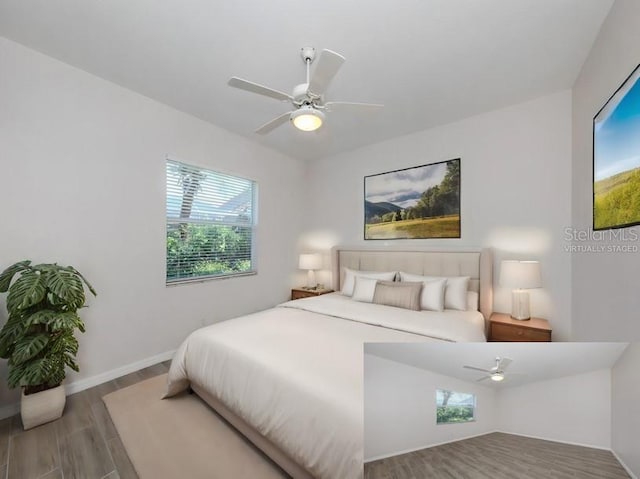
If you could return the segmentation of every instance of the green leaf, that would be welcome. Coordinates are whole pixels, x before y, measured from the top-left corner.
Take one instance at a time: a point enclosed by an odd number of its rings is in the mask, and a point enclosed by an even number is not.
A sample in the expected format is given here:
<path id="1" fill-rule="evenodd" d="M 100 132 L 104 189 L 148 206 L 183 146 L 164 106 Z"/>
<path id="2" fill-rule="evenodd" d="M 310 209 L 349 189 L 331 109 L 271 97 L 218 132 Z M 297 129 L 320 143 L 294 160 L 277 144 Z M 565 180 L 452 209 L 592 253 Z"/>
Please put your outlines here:
<path id="1" fill-rule="evenodd" d="M 23 364 L 14 366 L 9 369 L 8 380 L 8 386 L 12 389 L 21 385 L 21 381 L 23 377 L 26 366 L 27 365 Z"/>
<path id="2" fill-rule="evenodd" d="M 0 293 L 4 293 L 8 291 L 11 281 L 14 275 L 19 272 L 27 269 L 31 263 L 28 259 L 17 263 L 5 269 L 0 275 Z"/>
<path id="3" fill-rule="evenodd" d="M 10 387 L 23 386 L 35 386 L 47 383 L 52 373 L 52 367 L 51 362 L 46 359 L 48 358 L 42 358 L 32 362 L 23 364 L 22 367 L 18 366 L 11 368 L 9 375 L 9 379 Z"/>
<path id="4" fill-rule="evenodd" d="M 52 293 L 57 296 L 69 307 L 75 309 L 82 307 L 85 301 L 84 287 L 79 277 L 72 272 L 62 267 L 50 268 L 46 275 L 47 280 L 46 284 Z"/>
<path id="5" fill-rule="evenodd" d="M 9 365 L 13 366 L 21 364 L 36 356 L 46 347 L 49 342 L 50 338 L 49 334 L 43 333 L 26 336 L 18 341 L 15 346 L 14 352 L 9 360 Z"/>
<path id="6" fill-rule="evenodd" d="M 27 323 L 29 326 L 37 324 L 43 324 L 47 326 L 51 332 L 57 332 L 63 330 L 74 331 L 77 327 L 81 332 L 85 332 L 84 324 L 83 322 L 75 311 L 62 312 L 51 310 L 42 310 L 35 313 L 28 318 Z"/>
<path id="7" fill-rule="evenodd" d="M 73 267 L 68 265 L 67 269 L 81 278 L 84 282 L 91 293 L 95 296 L 97 296 L 97 293 L 87 279 L 78 271 Z"/>
<path id="8" fill-rule="evenodd" d="M 32 314 L 26 320 L 26 324 L 29 326 L 37 324 L 42 324 L 47 325 L 51 324 L 60 313 L 52 310 L 47 309 L 43 309 Z"/>
<path id="9" fill-rule="evenodd" d="M 22 316 L 10 316 L 8 320 L 0 331 L 0 358 L 8 359 L 13 352 L 16 342 L 25 332 L 27 328 L 26 323 Z"/>
<path id="10" fill-rule="evenodd" d="M 21 311 L 40 302 L 44 299 L 46 293 L 45 282 L 42 275 L 33 271 L 29 271 L 22 274 L 22 276 L 10 287 L 7 299 L 7 308 L 10 314 L 15 315 Z"/>

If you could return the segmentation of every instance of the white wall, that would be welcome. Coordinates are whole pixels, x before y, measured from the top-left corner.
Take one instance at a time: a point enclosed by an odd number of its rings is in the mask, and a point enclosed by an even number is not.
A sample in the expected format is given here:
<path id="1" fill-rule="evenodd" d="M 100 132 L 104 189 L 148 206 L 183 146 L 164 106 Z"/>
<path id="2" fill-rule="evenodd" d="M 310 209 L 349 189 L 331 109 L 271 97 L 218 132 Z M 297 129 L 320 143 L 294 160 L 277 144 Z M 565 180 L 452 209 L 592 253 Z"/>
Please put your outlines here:
<path id="1" fill-rule="evenodd" d="M 295 249 L 302 209 L 305 165 L 154 101 L 4 39 L 0 38 L 0 203 L 2 207 L 0 242 L 0 268 L 22 259 L 75 265 L 92 282 L 99 294 L 83 313 L 88 332 L 80 337 L 80 375 L 71 374 L 69 380 L 85 378 L 176 348 L 187 333 L 204 324 L 266 308 L 286 299 L 297 267 Z M 165 156 L 258 180 L 259 193 L 258 230 L 258 275 L 166 288 L 165 283 Z M 6 364 L 0 364 L 0 409 L 17 397 L 6 390 Z M 0 325 L 7 319 L 4 303 L 0 305 Z"/>
<path id="2" fill-rule="evenodd" d="M 563 91 L 539 99 L 349 152 L 313 163 L 309 169 L 311 205 L 308 228 L 300 243 L 308 248 L 326 250 L 336 244 L 363 244 L 363 177 L 368 175 L 461 157 L 462 238 L 443 240 L 410 240 L 410 244 L 483 247 L 488 246 L 495 248 L 495 265 L 502 259 L 539 259 L 542 263 L 544 289 L 532 290 L 532 314 L 549 319 L 554 330 L 554 340 L 570 339 L 571 319 L 571 285 L 570 256 L 563 248 L 563 230 L 571 223 L 571 92 Z M 510 289 L 496 288 L 495 310 L 510 312 Z M 330 284 L 329 273 L 324 272 L 324 282 Z M 368 241 L 379 246 L 387 242 Z M 398 240 L 393 244 L 400 244 L 406 241 Z M 498 275 L 496 270 L 495 281 L 497 287 Z"/>
<path id="3" fill-rule="evenodd" d="M 640 477 L 640 443 L 639 439 L 640 423 L 640 343 L 632 343 L 627 348 L 612 369 L 612 387 L 611 391 L 612 399 L 612 449 L 636 477 Z"/>
<path id="4" fill-rule="evenodd" d="M 490 432 L 495 428 L 495 391 L 489 388 L 392 361 L 368 354 L 364 355 L 364 456 L 366 460 L 402 453 Z M 476 394 L 476 421 L 462 424 L 436 424 L 436 389 L 446 389 Z"/>
<path id="5" fill-rule="evenodd" d="M 592 228 L 592 121 L 594 116 L 640 61 L 636 47 L 640 42 L 640 2 L 636 0 L 616 0 L 573 89 L 573 161 L 572 165 L 573 187 L 572 203 L 573 227 L 584 231 Z M 640 268 L 640 253 L 575 253 L 572 259 L 573 283 L 572 295 L 573 321 L 573 340 L 617 341 L 640 340 L 640 323 L 637 319 L 640 303 L 637 285 L 638 272 Z M 640 240 L 629 242 L 608 239 L 601 241 L 576 243 L 583 245 L 595 245 L 603 248 L 620 245 L 635 245 L 640 251 Z M 632 228 L 637 233 L 640 238 L 640 228 Z"/>
<path id="6" fill-rule="evenodd" d="M 533 383 L 518 387 L 502 389 L 498 395 L 498 418 L 497 429 L 503 432 L 539 437 L 544 439 L 609 449 L 611 444 L 611 369 L 604 369 L 583 374 Z"/>

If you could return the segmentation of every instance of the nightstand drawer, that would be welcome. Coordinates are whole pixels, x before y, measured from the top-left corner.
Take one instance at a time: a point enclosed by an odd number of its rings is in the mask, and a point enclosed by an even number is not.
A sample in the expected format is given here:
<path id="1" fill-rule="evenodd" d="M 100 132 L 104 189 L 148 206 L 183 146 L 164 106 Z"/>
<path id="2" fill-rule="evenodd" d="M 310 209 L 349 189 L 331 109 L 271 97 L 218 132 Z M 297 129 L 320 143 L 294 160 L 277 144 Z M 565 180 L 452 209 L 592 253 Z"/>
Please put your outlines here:
<path id="1" fill-rule="evenodd" d="M 295 300 L 305 298 L 317 296 L 334 292 L 330 289 L 312 289 L 296 288 L 291 289 L 291 300 Z"/>
<path id="2" fill-rule="evenodd" d="M 291 299 L 294 300 L 310 297 L 316 296 L 317 295 L 310 292 L 298 290 L 293 289 L 291 293 Z"/>
<path id="3" fill-rule="evenodd" d="M 524 327 L 517 327 L 506 324 L 492 323 L 491 328 L 491 340 L 496 341 L 534 341 L 547 342 L 551 341 L 551 332 L 542 330 L 531 329 Z"/>

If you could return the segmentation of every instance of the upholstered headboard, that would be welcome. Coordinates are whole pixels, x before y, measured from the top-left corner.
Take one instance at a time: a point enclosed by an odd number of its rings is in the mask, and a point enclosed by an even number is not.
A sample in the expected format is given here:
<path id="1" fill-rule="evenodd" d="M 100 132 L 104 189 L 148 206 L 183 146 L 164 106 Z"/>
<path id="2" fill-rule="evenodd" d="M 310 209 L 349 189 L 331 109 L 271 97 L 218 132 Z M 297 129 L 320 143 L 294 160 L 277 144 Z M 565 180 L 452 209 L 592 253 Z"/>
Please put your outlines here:
<path id="1" fill-rule="evenodd" d="M 479 309 L 487 322 L 493 311 L 493 255 L 491 249 L 455 249 L 441 250 L 400 247 L 370 248 L 364 247 L 350 247 L 338 246 L 333 248 L 332 257 L 333 289 L 340 291 L 344 275 L 344 268 L 369 271 L 402 271 L 413 274 L 439 276 L 470 276 L 469 290 L 479 292 Z"/>

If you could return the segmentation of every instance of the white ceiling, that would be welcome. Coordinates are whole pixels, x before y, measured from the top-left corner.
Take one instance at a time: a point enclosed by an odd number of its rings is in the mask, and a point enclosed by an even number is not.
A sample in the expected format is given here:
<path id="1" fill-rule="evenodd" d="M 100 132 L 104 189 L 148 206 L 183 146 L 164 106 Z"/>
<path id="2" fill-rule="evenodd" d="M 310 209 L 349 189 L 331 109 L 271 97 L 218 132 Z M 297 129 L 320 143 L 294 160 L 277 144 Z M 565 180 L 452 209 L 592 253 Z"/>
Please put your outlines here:
<path id="1" fill-rule="evenodd" d="M 482 381 L 483 385 L 499 388 L 518 386 L 534 382 L 584 373 L 601 369 L 611 368 L 629 343 L 560 343 L 371 343 L 365 344 L 365 353 L 374 355 L 437 373 L 467 381 L 474 381 L 483 376 L 482 372 L 465 369 L 464 364 L 489 370 L 494 366 L 496 357 L 507 357 L 513 360 L 507 369 L 505 381 L 499 383 L 488 380 Z M 524 373 L 521 375 L 509 375 L 510 372 Z"/>
<path id="2" fill-rule="evenodd" d="M 218 1 L 211 0 L 0 0 L 0 34 L 44 53 L 297 158 L 314 159 L 424 129 L 571 87 L 614 0 L 422 0 L 384 1 L 358 0 L 269 0 Z M 327 100 L 378 102 L 387 105 L 382 112 L 359 114 L 333 112 L 324 127 L 314 133 L 299 132 L 287 123 L 265 137 L 253 134 L 254 129 L 288 109 L 288 104 L 227 87 L 226 82 L 233 74 L 286 92 L 304 80 L 305 71 L 298 49 L 307 45 L 335 50 L 348 59 L 326 94 Z"/>

